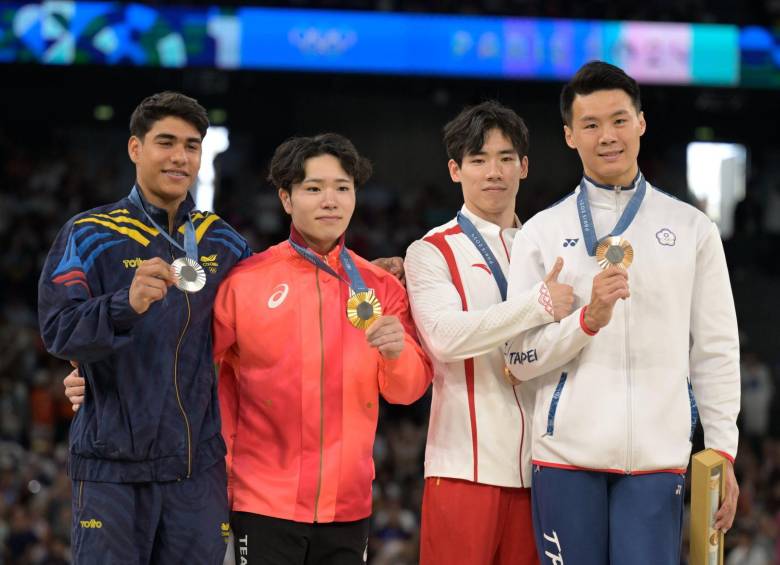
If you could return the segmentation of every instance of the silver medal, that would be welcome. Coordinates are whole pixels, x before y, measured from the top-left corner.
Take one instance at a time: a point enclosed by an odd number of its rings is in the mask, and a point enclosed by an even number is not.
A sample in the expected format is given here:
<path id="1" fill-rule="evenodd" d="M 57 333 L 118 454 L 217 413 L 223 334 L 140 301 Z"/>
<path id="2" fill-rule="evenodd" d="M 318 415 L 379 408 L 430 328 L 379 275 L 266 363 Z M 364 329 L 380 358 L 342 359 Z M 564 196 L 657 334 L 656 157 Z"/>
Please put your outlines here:
<path id="1" fill-rule="evenodd" d="M 194 293 L 199 291 L 205 286 L 206 280 L 206 275 L 202 266 L 196 261 L 188 257 L 181 257 L 172 262 L 172 266 L 177 277 L 176 287 L 185 292 Z"/>

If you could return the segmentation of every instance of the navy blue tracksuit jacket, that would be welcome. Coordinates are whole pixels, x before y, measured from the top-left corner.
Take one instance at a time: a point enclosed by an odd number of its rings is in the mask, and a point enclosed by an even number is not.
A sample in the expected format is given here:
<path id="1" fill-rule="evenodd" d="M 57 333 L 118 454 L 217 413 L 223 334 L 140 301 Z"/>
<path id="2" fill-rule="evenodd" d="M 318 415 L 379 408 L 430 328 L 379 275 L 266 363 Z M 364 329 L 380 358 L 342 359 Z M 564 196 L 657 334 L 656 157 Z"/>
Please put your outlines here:
<path id="1" fill-rule="evenodd" d="M 193 220 L 198 244 L 198 258 L 207 275 L 206 286 L 199 293 L 187 294 L 171 286 L 165 298 L 153 304 L 143 315 L 136 314 L 129 304 L 129 288 L 137 267 L 144 260 L 160 257 L 170 263 L 185 253 L 169 243 L 128 198 L 76 215 L 62 228 L 48 255 L 39 282 L 39 318 L 42 337 L 48 351 L 61 359 L 77 360 L 88 387 L 85 402 L 75 416 L 70 433 L 69 475 L 75 480 L 118 482 L 166 481 L 186 478 L 224 458 L 211 339 L 212 306 L 217 286 L 234 264 L 250 254 L 247 242 L 215 214 L 196 212 L 190 196 L 178 208 L 174 224 L 174 237 L 183 247 L 184 227 L 188 213 Z M 144 206 L 159 226 L 168 227 L 167 213 L 144 201 Z"/>

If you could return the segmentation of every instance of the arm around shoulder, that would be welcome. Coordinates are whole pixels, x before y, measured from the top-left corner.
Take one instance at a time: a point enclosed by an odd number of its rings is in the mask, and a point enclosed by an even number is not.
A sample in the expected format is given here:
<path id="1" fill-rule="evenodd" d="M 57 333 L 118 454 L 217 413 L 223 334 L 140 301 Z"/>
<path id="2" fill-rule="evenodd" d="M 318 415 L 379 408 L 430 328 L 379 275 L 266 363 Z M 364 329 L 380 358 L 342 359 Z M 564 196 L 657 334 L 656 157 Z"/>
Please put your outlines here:
<path id="1" fill-rule="evenodd" d="M 539 300 L 544 285 L 538 280 L 524 293 L 480 310 L 469 310 L 469 298 L 454 264 L 450 266 L 439 250 L 427 241 L 416 241 L 407 251 L 405 266 L 407 285 L 412 311 L 422 339 L 433 356 L 444 362 L 453 362 L 487 353 L 500 347 L 520 330 L 546 324 L 553 320 L 552 315 Z"/>

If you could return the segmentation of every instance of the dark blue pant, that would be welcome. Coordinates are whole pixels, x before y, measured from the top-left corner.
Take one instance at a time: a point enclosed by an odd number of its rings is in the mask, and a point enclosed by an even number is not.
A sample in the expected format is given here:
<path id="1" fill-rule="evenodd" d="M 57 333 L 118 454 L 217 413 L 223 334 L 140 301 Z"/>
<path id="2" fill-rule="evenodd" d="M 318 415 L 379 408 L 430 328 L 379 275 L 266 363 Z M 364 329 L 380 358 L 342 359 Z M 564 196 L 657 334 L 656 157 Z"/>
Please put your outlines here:
<path id="1" fill-rule="evenodd" d="M 182 481 L 142 483 L 111 483 L 74 480 L 72 490 L 72 541 L 73 563 L 77 565 L 133 565 L 181 563 L 211 565 L 222 565 L 226 552 L 229 532 L 225 464 L 221 461 L 202 473 Z"/>
<path id="2" fill-rule="evenodd" d="M 680 558 L 685 476 L 669 473 L 657 473 L 642 475 L 626 475 L 535 466 L 532 483 L 532 498 L 534 527 L 541 563 L 553 565 L 680 565 Z"/>

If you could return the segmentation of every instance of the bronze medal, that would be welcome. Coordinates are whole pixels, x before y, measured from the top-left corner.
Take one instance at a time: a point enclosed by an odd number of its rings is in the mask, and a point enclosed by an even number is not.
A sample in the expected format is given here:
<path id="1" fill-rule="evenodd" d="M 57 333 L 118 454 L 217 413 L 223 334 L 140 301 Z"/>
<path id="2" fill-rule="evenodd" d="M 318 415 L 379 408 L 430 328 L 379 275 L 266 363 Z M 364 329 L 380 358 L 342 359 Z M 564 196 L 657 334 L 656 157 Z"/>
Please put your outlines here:
<path id="1" fill-rule="evenodd" d="M 619 268 L 626 269 L 633 263 L 634 252 L 632 246 L 627 240 L 617 236 L 606 237 L 600 241 L 597 247 L 595 255 L 598 263 L 602 269 L 606 269 L 611 266 L 615 266 Z"/>

